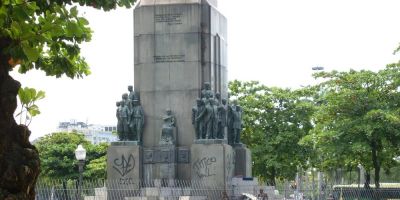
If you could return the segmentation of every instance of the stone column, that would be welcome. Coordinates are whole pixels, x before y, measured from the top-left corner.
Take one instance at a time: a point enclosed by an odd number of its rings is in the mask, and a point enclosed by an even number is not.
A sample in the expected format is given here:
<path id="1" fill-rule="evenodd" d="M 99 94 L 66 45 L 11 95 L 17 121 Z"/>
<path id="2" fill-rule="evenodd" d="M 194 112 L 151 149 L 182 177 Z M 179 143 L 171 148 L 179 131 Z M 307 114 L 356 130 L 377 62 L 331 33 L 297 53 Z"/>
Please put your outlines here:
<path id="1" fill-rule="evenodd" d="M 252 175 L 252 164 L 251 151 L 243 144 L 234 144 L 233 147 L 234 147 L 235 157 L 235 171 L 234 176 L 251 177 Z"/>
<path id="2" fill-rule="evenodd" d="M 203 192 L 218 191 L 222 191 L 222 189 L 227 188 L 229 183 L 230 183 L 234 173 L 234 152 L 231 146 L 223 143 L 217 144 L 213 143 L 215 140 L 203 140 L 201 144 L 196 143 L 191 146 L 191 173 L 192 181 L 196 184 L 203 185 L 211 190 Z M 216 200 L 222 195 L 215 192 L 211 194 L 196 194 L 202 196 L 214 196 Z"/>
<path id="3" fill-rule="evenodd" d="M 119 142 L 112 142 L 107 152 L 107 179 L 108 199 L 118 200 L 127 197 L 137 196 L 139 191 L 139 184 L 143 177 L 142 172 L 142 147 L 137 144 L 137 142 L 131 141 L 123 141 Z"/>

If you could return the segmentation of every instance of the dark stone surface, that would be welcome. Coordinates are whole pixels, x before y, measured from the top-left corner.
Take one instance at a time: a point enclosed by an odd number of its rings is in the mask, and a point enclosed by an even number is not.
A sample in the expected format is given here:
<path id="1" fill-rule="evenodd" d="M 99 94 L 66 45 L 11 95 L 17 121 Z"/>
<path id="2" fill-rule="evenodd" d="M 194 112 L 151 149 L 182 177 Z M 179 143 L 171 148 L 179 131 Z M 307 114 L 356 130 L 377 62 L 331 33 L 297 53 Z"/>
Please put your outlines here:
<path id="1" fill-rule="evenodd" d="M 164 145 L 160 146 L 151 148 L 145 148 L 143 151 L 143 160 L 144 164 L 165 163 L 189 163 L 190 161 L 190 152 L 189 148 L 182 147 L 178 148 L 175 147 L 170 145 Z"/>
<path id="2" fill-rule="evenodd" d="M 198 139 L 200 140 L 195 140 L 194 143 L 197 144 L 227 144 L 227 140 L 223 139 Z"/>
<path id="3" fill-rule="evenodd" d="M 116 142 L 111 142 L 111 146 L 133 146 L 140 145 L 140 142 L 136 141 L 114 141 Z"/>

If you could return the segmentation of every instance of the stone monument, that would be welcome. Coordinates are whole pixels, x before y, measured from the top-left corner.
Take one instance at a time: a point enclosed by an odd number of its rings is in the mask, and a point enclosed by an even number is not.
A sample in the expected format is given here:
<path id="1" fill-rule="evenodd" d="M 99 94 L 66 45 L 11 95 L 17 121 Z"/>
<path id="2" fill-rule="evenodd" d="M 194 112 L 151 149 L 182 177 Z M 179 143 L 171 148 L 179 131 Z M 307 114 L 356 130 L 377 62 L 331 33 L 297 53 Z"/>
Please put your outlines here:
<path id="1" fill-rule="evenodd" d="M 144 110 L 146 123 L 143 134 L 143 149 L 150 151 L 160 144 L 160 129 L 163 125 L 163 120 L 158 116 L 167 108 L 173 109 L 176 119 L 177 135 L 175 139 L 177 150 L 177 173 L 175 178 L 191 180 L 191 165 L 189 161 L 189 150 L 196 136 L 191 119 L 193 102 L 200 97 L 204 82 L 209 82 L 209 90 L 220 93 L 222 98 L 227 98 L 227 24 L 226 18 L 216 9 L 216 1 L 196 0 L 140 0 L 134 10 L 134 42 L 135 46 L 134 77 L 134 89 L 140 96 L 140 100 Z M 155 179 L 160 178 L 158 173 L 152 173 L 151 178 Z"/>
<path id="2" fill-rule="evenodd" d="M 134 43 L 135 47 L 134 62 L 134 87 L 128 86 L 129 93 L 124 94 L 122 100 L 117 103 L 118 132 L 121 142 L 112 143 L 108 152 L 108 179 L 128 180 L 128 184 L 135 188 L 136 180 L 169 180 L 173 179 L 202 181 L 211 185 L 226 187 L 234 175 L 251 176 L 251 157 L 247 148 L 240 141 L 241 122 L 242 110 L 239 105 L 228 103 L 227 60 L 227 22 L 225 17 L 217 10 L 217 0 L 140 0 L 134 10 Z"/>

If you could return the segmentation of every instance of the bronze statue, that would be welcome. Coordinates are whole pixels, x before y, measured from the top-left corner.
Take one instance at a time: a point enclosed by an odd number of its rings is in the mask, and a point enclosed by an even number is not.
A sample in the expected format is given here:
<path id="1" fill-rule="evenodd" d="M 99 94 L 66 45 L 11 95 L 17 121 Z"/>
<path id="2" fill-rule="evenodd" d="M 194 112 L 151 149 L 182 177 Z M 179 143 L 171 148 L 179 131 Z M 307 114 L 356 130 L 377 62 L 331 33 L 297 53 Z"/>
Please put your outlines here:
<path id="1" fill-rule="evenodd" d="M 116 101 L 117 111 L 116 109 L 117 125 L 117 131 L 118 137 L 121 141 L 121 134 L 123 131 L 122 120 L 121 116 L 122 108 L 121 103 L 119 100 L 117 103 Z"/>
<path id="2" fill-rule="evenodd" d="M 234 101 L 232 106 L 230 103 L 227 107 L 227 134 L 228 144 L 232 145 L 233 143 L 234 145 L 234 128 L 233 128 L 235 117 L 234 117 L 236 110 L 236 101 Z"/>
<path id="3" fill-rule="evenodd" d="M 162 127 L 161 134 L 160 144 L 165 144 L 170 145 L 175 144 L 175 140 L 174 135 L 176 125 L 175 124 L 175 116 L 172 115 L 172 111 L 169 109 L 167 109 L 165 114 L 163 117 L 163 123 Z"/>
<path id="4" fill-rule="evenodd" d="M 224 139 L 225 135 L 225 128 L 227 124 L 227 112 L 226 103 L 226 99 L 222 99 L 221 102 L 221 103 L 218 107 L 218 125 L 217 138 L 220 139 Z"/>
<path id="5" fill-rule="evenodd" d="M 201 92 L 201 98 L 210 99 L 214 97 L 214 94 L 212 90 L 211 91 L 211 86 L 209 82 L 205 82 L 204 84 L 204 88 Z"/>
<path id="6" fill-rule="evenodd" d="M 127 93 L 124 93 L 122 96 L 122 101 L 124 101 L 124 105 L 127 106 L 128 109 L 130 112 L 132 107 L 131 102 Z"/>
<path id="7" fill-rule="evenodd" d="M 127 105 L 125 105 L 125 101 L 121 101 L 120 104 L 119 118 L 120 126 L 120 131 L 118 134 L 120 141 L 127 141 L 128 139 L 127 134 L 128 136 L 129 130 L 129 122 L 130 118 L 129 115 L 129 111 Z"/>
<path id="8" fill-rule="evenodd" d="M 142 107 L 140 104 L 138 99 L 134 99 L 133 102 L 133 106 L 131 112 L 131 120 L 129 124 L 132 134 L 130 134 L 129 139 L 131 141 L 136 141 L 141 142 L 142 140 L 142 135 L 144 123 L 144 112 Z"/>
<path id="9" fill-rule="evenodd" d="M 217 139 L 217 134 L 219 127 L 218 127 L 220 120 L 218 117 L 218 104 L 216 100 L 217 99 L 210 99 L 210 103 L 212 106 L 212 116 L 213 114 L 212 128 L 211 137 L 208 139 Z"/>
<path id="10" fill-rule="evenodd" d="M 205 108 L 202 112 L 200 112 L 198 116 L 196 118 L 196 122 L 202 121 L 200 122 L 204 123 L 204 129 L 205 129 L 203 133 L 202 139 L 213 139 L 214 132 L 213 127 L 214 122 L 215 124 L 215 118 L 216 116 L 214 112 L 213 102 L 212 104 L 213 99 L 205 99 L 203 101 Z"/>
<path id="11" fill-rule="evenodd" d="M 132 105 L 133 100 L 135 99 L 139 99 L 137 94 L 136 93 L 133 89 L 133 86 L 131 85 L 129 85 L 128 88 L 129 93 L 128 98 L 130 101 Z"/>
<path id="12" fill-rule="evenodd" d="M 219 106 L 221 101 L 221 94 L 218 92 L 216 92 L 215 95 L 216 105 Z"/>
<path id="13" fill-rule="evenodd" d="M 196 101 L 196 107 L 195 105 L 192 109 L 192 123 L 194 126 L 196 135 L 196 139 L 203 139 L 205 138 L 204 131 L 204 123 L 203 118 L 201 118 L 198 120 L 195 119 L 198 117 L 199 117 L 200 113 L 204 112 L 205 107 L 203 102 L 199 97 Z"/>
<path id="14" fill-rule="evenodd" d="M 234 137 L 234 142 L 238 144 L 239 143 L 241 143 L 240 139 L 242 128 L 242 110 L 241 106 L 237 105 L 236 108 L 235 119 L 233 127 L 235 132 Z"/>

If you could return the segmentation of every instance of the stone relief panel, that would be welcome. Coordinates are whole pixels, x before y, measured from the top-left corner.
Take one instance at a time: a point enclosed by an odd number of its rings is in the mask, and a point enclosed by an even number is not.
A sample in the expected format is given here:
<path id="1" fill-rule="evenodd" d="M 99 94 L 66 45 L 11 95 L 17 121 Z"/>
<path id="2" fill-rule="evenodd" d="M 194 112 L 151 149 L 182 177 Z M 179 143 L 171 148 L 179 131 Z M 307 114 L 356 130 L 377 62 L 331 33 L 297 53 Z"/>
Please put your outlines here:
<path id="1" fill-rule="evenodd" d="M 154 151 L 150 150 L 145 150 L 143 151 L 144 157 L 143 155 L 144 159 L 144 163 L 148 164 L 149 163 L 153 163 L 155 162 L 154 157 Z"/>
<path id="2" fill-rule="evenodd" d="M 143 152 L 143 160 L 144 164 L 166 163 L 171 163 L 175 162 L 180 163 L 189 163 L 190 161 L 190 150 L 186 148 L 168 149 L 152 148 L 148 148 L 150 149 L 145 149 Z"/>
<path id="3" fill-rule="evenodd" d="M 178 148 L 178 163 L 189 163 L 190 161 L 190 150 L 188 149 L 184 149 L 180 148 L 179 150 Z"/>

